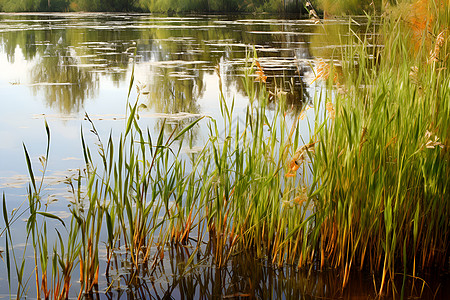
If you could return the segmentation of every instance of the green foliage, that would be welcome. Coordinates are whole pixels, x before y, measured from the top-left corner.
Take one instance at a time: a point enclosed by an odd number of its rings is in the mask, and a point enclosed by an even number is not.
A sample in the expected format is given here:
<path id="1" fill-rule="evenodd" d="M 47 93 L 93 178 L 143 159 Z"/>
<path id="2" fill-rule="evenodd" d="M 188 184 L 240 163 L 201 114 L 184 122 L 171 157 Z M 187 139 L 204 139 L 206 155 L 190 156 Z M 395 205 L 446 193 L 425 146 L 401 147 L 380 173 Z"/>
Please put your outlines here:
<path id="1" fill-rule="evenodd" d="M 139 0 L 139 6 L 144 10 L 152 12 L 214 12 L 269 12 L 273 13 L 290 12 L 299 12 L 301 9 L 301 5 L 300 1 L 272 0 L 246 0 L 242 1 L 238 0 Z"/>
<path id="2" fill-rule="evenodd" d="M 375 10 L 380 11 L 382 7 L 383 0 L 329 0 L 314 0 L 313 3 L 316 4 L 318 10 L 329 15 L 347 15 L 362 14 L 365 12 L 369 13 Z"/>
<path id="3" fill-rule="evenodd" d="M 119 12 L 127 12 L 134 11 L 136 8 L 137 0 L 70 0 L 69 6 L 71 10 L 78 11 L 98 11 Z"/>
<path id="4" fill-rule="evenodd" d="M 25 12 L 48 11 L 63 11 L 67 10 L 70 0 L 17 0 L 19 1 L 11 0 L 0 0 L 0 11 L 11 12 Z"/>
<path id="5" fill-rule="evenodd" d="M 39 1 L 39 5 L 37 8 L 38 11 L 43 11 L 41 12 L 48 11 L 67 11 L 69 6 L 70 0 L 41 0 Z"/>
<path id="6" fill-rule="evenodd" d="M 39 6 L 39 2 L 38 1 L 28 0 L 18 0 L 20 1 L 12 0 L 3 0 L 1 4 L 2 9 L 7 12 L 14 12 L 31 11 L 35 11 L 37 10 Z"/>
<path id="7" fill-rule="evenodd" d="M 188 0 L 184 1 L 178 0 L 139 0 L 139 6 L 143 9 L 147 11 L 154 12 L 179 12 L 200 11 L 207 11 L 209 6 L 209 1 L 205 0 Z"/>
<path id="8" fill-rule="evenodd" d="M 302 9 L 300 1 L 277 0 L 246 0 L 242 1 L 238 0 L 17 0 L 0 0 L 0 11 L 12 12 L 31 11 L 94 11 L 122 12 L 139 11 L 167 13 L 196 12 L 251 12 L 260 11 L 277 13 L 284 12 L 298 12 Z"/>
<path id="9" fill-rule="evenodd" d="M 450 138 L 449 124 L 450 78 L 448 68 L 448 57 L 441 55 L 433 60 L 429 50 L 437 54 L 449 48 L 448 39 L 440 44 L 435 37 L 430 49 L 424 42 L 417 51 L 412 51 L 408 23 L 396 20 L 385 20 L 380 30 L 384 44 L 382 49 L 368 47 L 368 40 L 358 38 L 351 32 L 355 39 L 352 46 L 345 49 L 341 56 L 344 90 L 335 95 L 336 117 L 319 132 L 319 146 L 316 152 L 313 171 L 317 182 L 321 182 L 322 187 L 317 193 L 315 204 L 317 214 L 322 216 L 317 224 L 321 229 L 321 238 L 328 246 L 321 250 L 325 261 L 333 267 L 342 268 L 344 285 L 353 265 L 357 263 L 359 268 L 367 268 L 376 273 L 381 273 L 380 293 L 388 280 L 393 279 L 399 268 L 403 268 L 403 273 L 415 276 L 418 269 L 444 264 L 449 255 L 450 223 L 450 205 L 448 200 L 450 160 L 448 149 Z M 444 32 L 440 24 L 449 22 L 448 18 L 433 24 L 435 32 Z M 331 102 L 332 94 L 327 94 L 325 98 Z M 332 79 L 330 75 L 329 84 L 333 84 Z"/>

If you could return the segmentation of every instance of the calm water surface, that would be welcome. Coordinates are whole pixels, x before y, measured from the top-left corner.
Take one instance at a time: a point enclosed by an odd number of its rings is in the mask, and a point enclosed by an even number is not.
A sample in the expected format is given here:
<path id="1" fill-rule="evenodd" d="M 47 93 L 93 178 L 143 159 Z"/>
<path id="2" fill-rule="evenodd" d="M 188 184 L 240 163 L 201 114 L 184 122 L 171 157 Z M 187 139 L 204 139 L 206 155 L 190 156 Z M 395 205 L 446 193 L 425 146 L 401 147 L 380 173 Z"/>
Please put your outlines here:
<path id="1" fill-rule="evenodd" d="M 46 137 L 44 123 L 48 122 L 51 132 L 51 149 L 45 196 L 53 202 L 50 211 L 64 219 L 70 216 L 67 209 L 67 187 L 60 183 L 83 165 L 80 132 L 82 126 L 89 141 L 94 142 L 94 137 L 89 135 L 90 126 L 84 119 L 85 113 L 89 114 L 101 135 L 106 136 L 112 131 L 116 137 L 124 127 L 127 102 L 139 101 L 141 122 L 152 130 L 158 131 L 165 118 L 167 126 L 183 125 L 203 114 L 220 120 L 219 93 L 220 83 L 229 103 L 234 100 L 237 117 L 244 114 L 248 101 L 242 85 L 243 72 L 250 64 L 255 52 L 268 77 L 268 88 L 275 92 L 277 87 L 289 92 L 287 102 L 291 109 L 290 118 L 296 116 L 303 106 L 311 101 L 316 85 L 309 85 L 314 77 L 310 69 L 316 58 L 328 59 L 339 50 L 340 39 L 337 34 L 351 26 L 356 28 L 365 22 L 363 18 L 355 18 L 356 22 L 334 20 L 325 25 L 318 25 L 308 20 L 275 18 L 270 16 L 206 16 L 168 17 L 134 14 L 0 14 L 0 191 L 6 195 L 9 211 L 25 200 L 25 189 L 28 179 L 22 143 L 26 144 L 38 177 L 40 156 L 45 154 Z M 211 299 L 219 295 L 249 297 L 245 291 L 252 290 L 255 297 L 271 295 L 275 298 L 299 299 L 300 295 L 314 297 L 331 297 L 340 291 L 333 284 L 336 279 L 326 274 L 305 282 L 304 274 L 293 271 L 278 271 L 267 267 L 264 262 L 256 262 L 246 257 L 236 260 L 226 270 L 216 270 L 206 263 L 186 276 L 179 276 L 183 254 L 172 253 L 173 257 L 165 262 L 166 266 L 156 283 L 149 280 L 136 283 L 136 290 L 130 291 L 117 285 L 106 294 L 106 298 L 162 297 L 168 293 L 177 298 L 205 297 Z M 190 146 L 202 146 L 208 137 L 203 125 L 195 128 L 190 137 Z M 371 278 L 358 278 L 350 283 L 364 290 L 371 288 Z M 17 249 L 23 246 L 25 226 L 14 229 L 17 236 Z M 8 293 L 6 275 L 0 274 L 0 298 Z M 103 293 L 111 278 L 101 275 L 100 284 Z M 135 81 L 128 99 L 128 93 L 133 67 Z M 307 123 L 301 134 L 308 136 Z M 36 295 L 31 284 L 30 297 Z M 365 296 L 374 296 L 370 289 Z M 324 31 L 336 33 L 325 36 Z M 74 282 L 74 291 L 80 283 Z M 257 269 L 245 267 L 257 265 Z"/>
<path id="2" fill-rule="evenodd" d="M 51 153 L 47 178 L 56 182 L 69 175 L 83 164 L 79 131 L 83 123 L 86 132 L 91 126 L 83 121 L 85 113 L 89 114 L 101 134 L 107 135 L 111 130 L 117 135 L 123 127 L 130 80 L 133 68 L 135 79 L 128 101 L 135 103 L 139 89 L 140 114 L 143 125 L 157 131 L 164 119 L 171 126 L 186 124 L 196 116 L 205 115 L 220 120 L 219 89 L 219 73 L 223 90 L 229 103 L 234 100 L 236 114 L 244 113 L 248 102 L 242 83 L 243 70 L 248 67 L 256 54 L 268 77 L 268 88 L 275 93 L 276 88 L 290 91 L 287 101 L 292 109 L 291 117 L 295 116 L 306 102 L 311 100 L 313 92 L 309 84 L 313 77 L 311 67 L 316 57 L 330 58 L 341 42 L 337 34 L 341 29 L 344 33 L 349 26 L 347 20 L 331 22 L 325 26 L 315 24 L 309 20 L 291 19 L 280 19 L 268 16 L 209 16 L 167 17 L 133 14 L 0 14 L 0 173 L 0 188 L 8 194 L 8 200 L 16 205 L 22 201 L 23 188 L 28 180 L 22 142 L 26 144 L 34 165 L 39 166 L 38 156 L 45 154 L 46 138 L 44 124 L 47 120 L 51 131 Z M 208 134 L 199 126 L 190 145 L 203 146 Z M 56 191 L 53 195 L 63 197 L 63 191 Z M 306 125 L 303 134 L 309 136 Z M 358 28 L 356 21 L 351 25 Z"/>
<path id="3" fill-rule="evenodd" d="M 80 128 L 85 113 L 90 114 L 100 132 L 122 129 L 132 68 L 135 67 L 135 83 L 142 93 L 138 101 L 146 106 L 140 112 L 150 128 L 157 128 L 163 118 L 168 116 L 173 125 L 196 115 L 207 115 L 220 119 L 219 100 L 219 79 L 217 71 L 221 74 L 223 88 L 228 100 L 234 99 L 237 112 L 243 111 L 247 104 L 241 80 L 244 68 L 250 64 L 247 57 L 253 57 L 254 49 L 268 75 L 292 81 L 293 85 L 285 85 L 285 89 L 291 89 L 295 92 L 289 100 L 298 110 L 309 97 L 303 77 L 315 52 L 324 52 L 320 39 L 316 39 L 317 51 L 311 48 L 311 41 L 322 34 L 318 26 L 307 20 L 283 20 L 272 18 L 256 19 L 252 16 L 241 18 L 227 16 L 157 17 L 150 15 L 98 14 L 1 14 L 0 19 L 0 141 L 0 188 L 11 193 L 11 188 L 22 186 L 27 179 L 22 143 L 26 144 L 34 162 L 45 152 L 45 139 L 44 121 L 48 122 L 52 135 L 51 157 L 49 174 L 58 178 L 69 169 L 76 169 L 81 165 Z M 133 87 L 130 99 L 131 103 L 137 100 L 137 88 Z M 199 136 L 206 135 L 200 129 Z"/>

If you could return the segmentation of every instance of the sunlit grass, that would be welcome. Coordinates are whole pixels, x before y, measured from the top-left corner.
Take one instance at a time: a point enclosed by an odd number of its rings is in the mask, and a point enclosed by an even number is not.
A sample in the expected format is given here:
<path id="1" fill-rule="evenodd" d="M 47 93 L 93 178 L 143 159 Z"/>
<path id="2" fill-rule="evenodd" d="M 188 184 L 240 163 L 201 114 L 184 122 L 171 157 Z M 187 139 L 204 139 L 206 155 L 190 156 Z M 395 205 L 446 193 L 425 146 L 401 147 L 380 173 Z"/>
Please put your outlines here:
<path id="1" fill-rule="evenodd" d="M 409 46 L 410 38 L 401 20 L 391 20 L 383 24 L 384 49 L 378 52 L 372 51 L 366 47 L 368 41 L 361 41 L 341 58 L 344 63 L 345 92 L 336 94 L 336 111 L 335 120 L 327 125 L 320 134 L 314 162 L 314 174 L 324 188 L 315 197 L 316 214 L 321 216 L 315 226 L 320 229 L 323 257 L 327 264 L 343 270 L 345 284 L 353 265 L 382 275 L 379 283 L 380 293 L 385 286 L 388 278 L 393 279 L 400 270 L 415 277 L 418 270 L 437 265 L 445 265 L 448 258 L 449 221 L 450 205 L 448 200 L 449 176 L 449 151 L 448 110 L 450 97 L 449 57 L 443 54 L 434 60 L 435 48 L 448 52 L 448 40 L 444 43 L 439 34 L 449 29 L 438 25 L 433 29 L 436 33 L 432 49 L 423 45 L 415 54 Z M 438 14 L 448 16 L 448 7 L 438 7 Z"/>

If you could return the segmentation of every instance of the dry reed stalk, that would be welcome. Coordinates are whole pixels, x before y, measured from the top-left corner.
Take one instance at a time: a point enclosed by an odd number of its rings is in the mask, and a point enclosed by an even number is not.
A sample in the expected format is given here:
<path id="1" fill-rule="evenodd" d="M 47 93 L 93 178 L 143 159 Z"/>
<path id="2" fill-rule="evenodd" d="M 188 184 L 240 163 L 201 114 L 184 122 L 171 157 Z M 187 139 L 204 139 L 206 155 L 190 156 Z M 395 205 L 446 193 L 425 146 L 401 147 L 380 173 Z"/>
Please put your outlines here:
<path id="1" fill-rule="evenodd" d="M 423 39 L 425 39 L 426 44 L 430 42 L 430 36 L 429 32 L 431 32 L 433 19 L 434 17 L 429 8 L 429 0 L 416 0 L 410 7 L 408 11 L 407 20 L 412 31 L 412 38 L 415 49 L 414 53 L 417 53 L 417 51 L 421 45 Z"/>
<path id="2" fill-rule="evenodd" d="M 421 148 L 423 149 L 424 148 L 433 149 L 437 146 L 441 148 L 444 148 L 445 145 L 439 141 L 440 139 L 436 136 L 438 135 L 434 135 L 434 140 L 430 138 L 433 134 L 429 131 L 427 130 L 425 134 L 425 139 L 426 141 Z"/>
<path id="3" fill-rule="evenodd" d="M 255 59 L 255 63 L 257 68 L 256 72 L 255 72 L 257 76 L 255 80 L 255 81 L 260 82 L 266 83 L 267 77 L 265 74 L 263 69 L 260 64 L 258 60 Z"/>
<path id="4" fill-rule="evenodd" d="M 419 68 L 416 66 L 412 66 L 410 70 L 409 77 L 412 83 L 418 86 L 419 86 L 420 82 L 419 79 Z"/>
<path id="5" fill-rule="evenodd" d="M 64 278 L 64 283 L 63 290 L 62 290 L 59 298 L 62 299 L 67 299 L 68 297 L 71 284 L 71 276 L 69 275 L 65 275 Z M 68 273 L 70 274 L 70 270 Z"/>
<path id="6" fill-rule="evenodd" d="M 192 228 L 192 210 L 190 210 L 189 215 L 186 221 L 184 228 L 184 232 L 182 232 L 181 238 L 179 242 L 184 245 L 186 245 L 188 241 L 189 237 L 189 234 Z"/>
<path id="7" fill-rule="evenodd" d="M 289 170 L 285 177 L 294 177 L 301 164 L 305 161 L 308 152 L 313 153 L 314 153 L 315 145 L 315 144 L 319 142 L 317 141 L 302 146 L 296 150 L 289 164 Z"/>
<path id="8" fill-rule="evenodd" d="M 315 24 L 320 24 L 320 19 L 317 13 L 313 7 L 310 1 L 307 1 L 305 5 L 306 9 L 308 10 L 309 18 L 314 21 Z"/>
<path id="9" fill-rule="evenodd" d="M 311 82 L 310 84 L 312 84 L 317 80 L 321 79 L 319 80 L 327 81 L 330 76 L 330 74 L 333 74 L 333 83 L 339 84 L 340 77 L 338 73 L 336 68 L 323 60 L 324 59 L 320 58 L 316 61 L 315 66 L 315 77 Z"/>
<path id="10" fill-rule="evenodd" d="M 298 117 L 298 120 L 304 120 L 307 114 L 307 111 L 311 109 L 312 108 L 314 108 L 310 105 L 307 105 L 305 109 L 302 111 Z"/>
<path id="11" fill-rule="evenodd" d="M 49 298 L 50 290 L 48 289 L 47 282 L 47 273 L 48 272 L 44 271 L 42 273 L 42 282 L 41 286 L 44 296 L 45 299 L 47 299 Z"/>

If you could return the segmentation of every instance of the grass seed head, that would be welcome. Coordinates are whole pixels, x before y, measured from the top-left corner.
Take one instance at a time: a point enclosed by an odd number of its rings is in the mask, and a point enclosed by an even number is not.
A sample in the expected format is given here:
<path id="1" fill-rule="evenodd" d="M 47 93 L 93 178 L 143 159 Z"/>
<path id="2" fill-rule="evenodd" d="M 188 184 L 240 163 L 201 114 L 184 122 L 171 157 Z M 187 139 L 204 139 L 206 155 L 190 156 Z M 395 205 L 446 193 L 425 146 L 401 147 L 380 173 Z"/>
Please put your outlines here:
<path id="1" fill-rule="evenodd" d="M 328 102 L 326 104 L 326 110 L 328 111 L 328 115 L 330 118 L 330 119 L 334 120 L 335 118 L 335 110 L 333 104 L 334 103 Z"/>
<path id="2" fill-rule="evenodd" d="M 448 29 L 445 29 L 439 33 L 436 39 L 435 46 L 430 52 L 430 56 L 428 60 L 429 63 L 436 62 L 440 61 L 439 60 L 439 56 L 440 50 L 444 44 L 445 41 L 447 37 L 447 33 Z"/>

